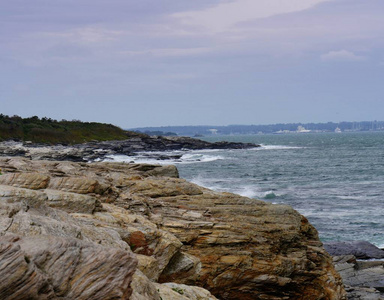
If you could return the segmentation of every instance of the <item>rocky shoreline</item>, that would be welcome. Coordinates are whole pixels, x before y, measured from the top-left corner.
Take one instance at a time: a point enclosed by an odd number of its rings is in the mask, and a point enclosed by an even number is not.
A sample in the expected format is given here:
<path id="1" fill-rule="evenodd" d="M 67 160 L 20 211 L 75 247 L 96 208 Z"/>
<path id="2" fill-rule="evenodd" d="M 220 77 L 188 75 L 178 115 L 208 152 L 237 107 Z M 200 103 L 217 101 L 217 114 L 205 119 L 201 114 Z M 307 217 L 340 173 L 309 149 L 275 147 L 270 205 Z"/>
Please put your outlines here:
<path id="1" fill-rule="evenodd" d="M 275 205 L 229 193 L 219 193 L 203 188 L 179 178 L 176 167 L 169 166 L 110 163 L 80 163 L 65 161 L 34 160 L 17 157 L 1 157 L 0 162 L 1 173 L 0 178 L 0 257 L 1 267 L 0 299 L 114 299 L 155 300 L 192 299 L 196 300 L 231 299 L 347 299 L 342 281 L 318 238 L 316 229 L 301 215 L 287 205 Z"/>
<path id="2" fill-rule="evenodd" d="M 186 299 L 199 300 L 230 299 L 326 299 L 375 300 L 384 299 L 384 261 L 366 261 L 373 258 L 384 258 L 384 251 L 366 242 L 350 242 L 326 243 L 323 248 L 316 231 L 305 218 L 288 206 L 271 204 L 229 193 L 217 193 L 180 179 L 176 167 L 144 164 L 96 162 L 112 155 L 143 155 L 156 160 L 178 159 L 177 154 L 163 151 L 215 149 L 245 149 L 260 145 L 224 142 L 210 143 L 190 138 L 170 137 L 153 137 L 139 135 L 124 141 L 96 142 L 73 145 L 47 145 L 10 141 L 0 143 L 0 265 L 8 266 L 0 270 L 4 282 L 0 286 L 0 299 L 106 299 L 161 300 Z"/>
<path id="3" fill-rule="evenodd" d="M 250 143 L 218 142 L 212 143 L 193 138 L 185 137 L 173 137 L 151 136 L 143 134 L 138 134 L 124 141 L 112 141 L 94 142 L 72 145 L 57 145 L 37 144 L 30 142 L 10 141 L 0 142 L 0 156 L 21 156 L 33 159 L 64 161 L 71 161 L 78 162 L 104 160 L 107 156 L 114 155 L 120 155 L 135 156 L 146 151 L 146 157 L 157 160 L 164 160 L 178 158 L 173 154 L 168 154 L 164 151 L 188 150 L 225 149 L 247 149 L 260 147 L 260 145 Z M 164 153 L 154 153 L 160 151 Z"/>
<path id="4" fill-rule="evenodd" d="M 384 299 L 384 251 L 370 243 L 365 241 L 347 241 L 343 242 L 333 242 L 325 243 L 324 246 L 327 252 L 333 256 L 333 261 L 336 269 L 343 279 L 349 300 L 356 300 L 360 299 L 371 300 L 380 300 Z"/>

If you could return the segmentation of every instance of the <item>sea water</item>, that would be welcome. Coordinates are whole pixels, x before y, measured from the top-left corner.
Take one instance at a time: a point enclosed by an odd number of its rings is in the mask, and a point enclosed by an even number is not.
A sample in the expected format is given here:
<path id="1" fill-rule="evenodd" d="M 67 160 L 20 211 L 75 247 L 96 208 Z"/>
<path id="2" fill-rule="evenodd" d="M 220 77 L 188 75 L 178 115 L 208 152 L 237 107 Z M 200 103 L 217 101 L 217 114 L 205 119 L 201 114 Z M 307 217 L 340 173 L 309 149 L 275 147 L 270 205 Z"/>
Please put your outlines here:
<path id="1" fill-rule="evenodd" d="M 384 132 L 366 132 L 364 133 L 305 133 L 272 135 L 216 136 L 202 138 L 210 142 L 219 141 L 247 142 L 261 144 L 260 148 L 240 150 L 177 151 L 181 158 L 161 163 L 176 163 L 181 177 L 200 185 L 218 191 L 225 191 L 278 204 L 288 204 L 305 216 L 317 229 L 322 241 L 366 240 L 380 247 L 384 247 Z M 120 160 L 135 160 L 139 162 L 160 162 L 158 161 L 145 161 L 145 156 L 133 158 L 120 157 Z"/>

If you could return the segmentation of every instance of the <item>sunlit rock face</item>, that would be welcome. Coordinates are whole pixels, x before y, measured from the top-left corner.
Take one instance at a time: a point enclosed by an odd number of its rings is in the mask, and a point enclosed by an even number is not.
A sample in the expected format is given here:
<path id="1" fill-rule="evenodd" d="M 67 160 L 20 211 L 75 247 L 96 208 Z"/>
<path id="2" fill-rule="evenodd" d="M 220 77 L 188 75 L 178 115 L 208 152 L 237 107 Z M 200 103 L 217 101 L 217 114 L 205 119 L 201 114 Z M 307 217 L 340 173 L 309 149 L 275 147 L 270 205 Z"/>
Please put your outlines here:
<path id="1" fill-rule="evenodd" d="M 53 295 L 75 295 L 78 299 L 147 299 L 169 299 L 164 296 L 176 299 L 256 299 L 346 299 L 341 279 L 333 267 L 331 258 L 324 250 L 315 229 L 305 218 L 288 206 L 274 205 L 228 193 L 217 193 L 180 179 L 176 168 L 146 165 L 110 163 L 86 163 L 39 161 L 17 158 L 0 158 L 0 167 L 3 173 L 0 177 L 0 231 L 3 236 L 2 251 L 12 251 L 26 274 L 36 274 L 33 291 L 39 291 L 49 299 Z M 118 286 L 113 297 L 109 298 L 97 288 L 104 284 L 101 278 L 91 277 L 81 288 L 75 289 L 80 282 L 72 283 L 70 278 L 81 278 L 65 276 L 54 262 L 41 260 L 39 253 L 51 253 L 54 260 L 59 244 L 70 260 L 70 248 L 74 252 L 95 247 L 88 255 L 89 263 L 85 258 L 80 260 L 73 274 L 80 274 L 89 267 L 95 257 L 106 266 L 97 268 L 111 272 L 109 268 L 120 263 L 115 274 L 103 274 Z M 52 284 L 51 274 L 58 276 Z M 22 262 L 24 256 L 30 258 Z M 120 268 L 128 270 L 125 274 Z M 15 286 L 15 293 L 20 293 Z"/>

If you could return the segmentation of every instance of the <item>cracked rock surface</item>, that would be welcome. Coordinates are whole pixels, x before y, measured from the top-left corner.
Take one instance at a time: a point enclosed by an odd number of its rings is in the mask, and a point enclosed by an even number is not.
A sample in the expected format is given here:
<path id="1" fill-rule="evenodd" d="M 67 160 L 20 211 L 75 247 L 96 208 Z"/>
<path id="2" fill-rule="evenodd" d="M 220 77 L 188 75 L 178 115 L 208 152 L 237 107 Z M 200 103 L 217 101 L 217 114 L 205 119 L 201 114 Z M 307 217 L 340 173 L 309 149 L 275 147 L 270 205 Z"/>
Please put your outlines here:
<path id="1" fill-rule="evenodd" d="M 79 163 L 63 161 L 38 161 L 14 157 L 2 157 L 0 161 L 0 220 L 1 250 L 5 258 L 13 255 L 17 259 L 11 260 L 20 268 L 18 284 L 0 285 L 0 295 L 15 295 L 3 299 L 21 299 L 17 295 L 26 294 L 25 299 L 151 299 L 194 299 L 198 300 L 223 299 L 346 299 L 342 281 L 318 238 L 317 231 L 304 217 L 288 206 L 271 204 L 233 194 L 213 192 L 179 178 L 176 167 L 114 163 Z M 32 288 L 20 292 L 26 285 Z M 113 292 L 107 292 L 106 284 Z"/>

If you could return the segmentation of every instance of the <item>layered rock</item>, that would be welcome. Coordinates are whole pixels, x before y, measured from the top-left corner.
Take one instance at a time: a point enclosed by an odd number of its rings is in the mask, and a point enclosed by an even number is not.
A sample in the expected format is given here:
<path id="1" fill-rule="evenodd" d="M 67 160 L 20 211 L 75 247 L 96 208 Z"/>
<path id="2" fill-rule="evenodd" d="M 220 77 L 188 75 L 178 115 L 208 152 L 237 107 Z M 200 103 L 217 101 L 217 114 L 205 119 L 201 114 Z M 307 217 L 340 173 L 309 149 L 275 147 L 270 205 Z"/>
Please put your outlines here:
<path id="1" fill-rule="evenodd" d="M 347 291 L 349 300 L 375 300 L 384 299 L 384 260 L 382 259 L 384 256 L 384 251 L 373 245 L 365 241 L 345 241 L 343 242 L 338 242 L 326 243 L 325 247 L 329 253 L 333 255 L 333 259 L 336 269 L 342 277 Z"/>
<path id="2" fill-rule="evenodd" d="M 208 291 L 193 286 L 203 287 L 220 299 L 346 299 L 341 279 L 333 267 L 331 258 L 324 250 L 315 230 L 305 218 L 288 206 L 274 205 L 228 193 L 217 193 L 179 179 L 176 168 L 145 165 L 106 163 L 81 164 L 68 162 L 37 161 L 15 158 L 1 158 L 0 167 L 4 174 L 3 184 L 0 188 L 1 211 L 0 220 L 0 232 L 38 238 L 43 235 L 80 240 L 84 242 L 97 244 L 108 252 L 112 248 L 116 251 L 134 252 L 139 267 L 133 275 L 132 290 L 132 299 L 215 299 Z M 40 185 L 36 180 L 36 170 L 41 178 L 48 178 L 45 185 Z"/>
<path id="3" fill-rule="evenodd" d="M 130 285 L 131 280 L 136 268 L 136 260 L 131 253 L 118 249 L 101 247 L 93 243 L 88 243 L 78 239 L 41 235 L 33 237 L 22 237 L 14 235 L 0 236 L 0 258 L 1 264 L 0 273 L 2 279 L 0 283 L 0 299 L 56 299 L 61 297 L 67 299 L 129 299 L 132 292 Z"/>

